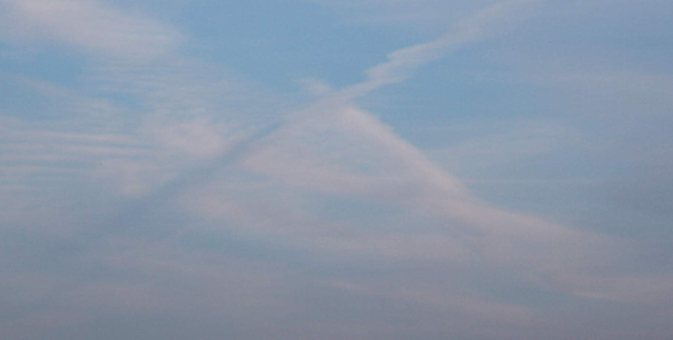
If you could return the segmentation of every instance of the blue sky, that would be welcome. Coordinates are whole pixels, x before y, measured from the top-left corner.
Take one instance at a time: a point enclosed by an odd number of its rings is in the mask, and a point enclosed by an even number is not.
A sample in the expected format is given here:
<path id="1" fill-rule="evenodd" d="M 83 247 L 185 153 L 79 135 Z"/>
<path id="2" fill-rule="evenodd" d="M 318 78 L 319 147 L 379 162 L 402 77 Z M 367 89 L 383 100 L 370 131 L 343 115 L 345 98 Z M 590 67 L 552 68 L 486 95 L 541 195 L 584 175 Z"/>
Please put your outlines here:
<path id="1" fill-rule="evenodd" d="M 0 0 L 0 239 L 0 336 L 4 339 L 372 339 L 671 339 L 673 335 L 673 230 L 673 114 L 673 30 L 671 1 L 545 0 L 295 0 L 279 1 L 145 0 Z"/>

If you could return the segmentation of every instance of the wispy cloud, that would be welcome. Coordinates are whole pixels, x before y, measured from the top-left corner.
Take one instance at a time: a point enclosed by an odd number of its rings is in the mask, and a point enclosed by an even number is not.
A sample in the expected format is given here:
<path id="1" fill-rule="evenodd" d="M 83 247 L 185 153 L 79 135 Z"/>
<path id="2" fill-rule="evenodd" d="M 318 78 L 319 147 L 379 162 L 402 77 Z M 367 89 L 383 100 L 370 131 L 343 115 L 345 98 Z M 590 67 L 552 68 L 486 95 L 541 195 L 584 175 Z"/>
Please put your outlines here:
<path id="1" fill-rule="evenodd" d="M 482 259 L 491 265 L 524 269 L 544 285 L 570 293 L 566 287 L 582 284 L 568 279 L 574 272 L 596 264 L 588 259 L 596 253 L 594 247 L 607 247 L 610 243 L 595 236 L 571 230 L 537 218 L 490 207 L 474 198 L 458 180 L 430 161 L 423 152 L 395 134 L 389 127 L 351 102 L 352 96 L 361 96 L 374 89 L 406 79 L 413 69 L 438 58 L 460 44 L 479 41 L 486 36 L 492 21 L 501 19 L 505 10 L 514 4 L 498 4 L 480 12 L 456 26 L 458 30 L 438 40 L 404 49 L 391 54 L 388 61 L 367 71 L 368 81 L 348 88 L 289 116 L 284 125 L 258 137 L 257 145 L 227 162 L 227 171 L 241 160 L 242 168 L 234 167 L 237 174 L 244 175 L 247 171 L 266 176 L 261 191 L 249 193 L 250 197 L 269 194 L 264 188 L 284 188 L 288 194 L 297 189 L 348 197 L 358 197 L 402 207 L 416 214 L 439 218 L 449 234 L 455 234 L 475 259 Z M 178 192 L 171 190 L 160 194 L 189 194 L 185 200 L 197 202 L 198 211 L 209 213 L 211 217 L 230 218 L 251 228 L 267 225 L 273 229 L 275 222 L 286 220 L 287 226 L 276 226 L 280 232 L 307 242 L 318 241 L 324 247 L 344 250 L 354 246 L 337 240 L 300 236 L 314 225 L 325 224 L 315 217 L 287 216 L 282 211 L 303 210 L 298 206 L 291 205 L 285 209 L 268 211 L 269 217 L 259 217 L 260 211 L 249 205 L 257 199 L 241 201 L 227 195 L 219 199 L 186 186 Z M 189 137 L 191 130 L 212 129 L 212 124 L 202 124 L 197 120 L 177 130 L 178 135 L 170 135 L 171 128 L 158 136 L 167 138 L 164 144 L 178 148 L 204 146 L 201 142 L 180 142 L 180 138 Z M 418 247 L 431 249 L 435 239 L 422 237 Z M 219 158 L 228 151 L 215 148 L 203 155 Z M 577 261 L 563 253 L 571 246 L 574 254 L 586 260 Z M 390 240 L 387 236 L 373 236 L 372 245 Z M 220 163 L 216 162 L 206 166 L 216 171 Z M 446 249 L 451 249 L 451 238 L 445 238 Z M 212 144 L 219 147 L 223 141 L 216 139 Z M 217 133 L 207 133 L 200 137 L 217 136 Z M 446 255 L 449 261 L 454 251 L 449 251 Z M 264 232 L 275 232 L 264 228 Z M 228 192 L 234 188 L 225 187 Z M 381 250 L 390 249 L 384 245 Z"/>
<path id="2" fill-rule="evenodd" d="M 451 31 L 438 39 L 398 50 L 388 55 L 388 61 L 373 67 L 366 71 L 368 79 L 363 83 L 355 85 L 344 91 L 347 95 L 361 95 L 382 86 L 397 83 L 407 79 L 416 68 L 442 57 L 449 51 L 467 44 L 475 43 L 502 32 L 506 26 L 511 24 L 513 14 L 517 14 L 521 7 L 535 2 L 530 0 L 501 1 L 493 5 L 480 10 L 455 23 Z"/>
<path id="3" fill-rule="evenodd" d="M 142 16 L 129 14 L 96 0 L 67 0 L 63 1 L 29 0 L 4 0 L 7 11 L 4 15 L 4 19 L 12 23 L 12 27 L 5 27 L 3 34 L 13 39 L 32 38 L 45 38 L 68 44 L 80 49 L 100 55 L 111 55 L 126 59 L 144 60 L 159 57 L 172 50 L 181 39 L 179 31 L 170 26 Z"/>
<path id="4" fill-rule="evenodd" d="M 86 336 L 111 328 L 110 336 L 158 338 L 184 337 L 217 338 L 341 339 L 346 338 L 540 338 L 553 329 L 566 338 L 577 334 L 566 329 L 587 324 L 574 319 L 599 309 L 611 323 L 628 315 L 618 310 L 627 305 L 656 318 L 669 314 L 671 273 L 635 271 L 622 261 L 637 252 L 631 241 L 497 206 L 479 198 L 460 178 L 432 160 L 436 157 L 398 133 L 392 120 L 363 108 L 358 102 L 378 89 L 410 80 L 418 69 L 444 58 L 454 51 L 498 39 L 521 20 L 535 1 L 500 1 L 460 2 L 456 12 L 487 4 L 471 14 L 456 14 L 448 32 L 433 40 L 391 52 L 383 62 L 363 71 L 364 80 L 339 89 L 313 77 L 299 80 L 313 96 L 311 102 L 297 104 L 296 98 L 230 75 L 225 66 L 185 55 L 176 45 L 190 38 L 171 25 L 100 1 L 4 1 L 2 5 L 15 30 L 2 32 L 4 38 L 47 40 L 83 54 L 87 62 L 75 86 L 17 76 L 10 81 L 50 100 L 50 120 L 12 114 L 0 118 L 0 206 L 0 290 L 17 294 L 0 294 L 0 329 L 15 337 L 44 338 L 44 333 L 69 338 L 75 328 Z M 491 168 L 589 143 L 578 128 L 559 119 L 501 119 L 508 125 L 473 134 L 440 151 L 454 162 Z M 348 6 L 412 6 L 412 2 L 347 1 Z M 576 76 L 561 81 L 610 84 L 614 79 Z M 663 82 L 654 78 L 634 82 L 652 89 Z M 611 332 L 600 325 L 590 327 L 599 338 Z M 652 338 L 657 338 L 671 329 L 663 322 Z M 642 319 L 628 324 L 643 330 Z M 429 0 L 423 6 L 440 4 Z"/>

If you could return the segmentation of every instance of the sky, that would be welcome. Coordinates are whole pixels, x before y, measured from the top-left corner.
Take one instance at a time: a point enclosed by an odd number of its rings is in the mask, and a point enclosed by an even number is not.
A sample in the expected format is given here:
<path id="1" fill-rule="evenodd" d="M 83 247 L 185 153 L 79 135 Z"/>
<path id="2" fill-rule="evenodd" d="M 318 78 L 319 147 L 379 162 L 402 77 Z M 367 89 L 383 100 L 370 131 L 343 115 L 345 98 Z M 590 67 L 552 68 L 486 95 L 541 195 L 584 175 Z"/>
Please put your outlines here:
<path id="1" fill-rule="evenodd" d="M 11 340 L 234 339 L 247 340 L 434 339 L 479 340 L 518 339 L 673 339 L 673 62 L 673 2 L 666 0 L 132 0 L 0 0 L 0 338 Z"/>

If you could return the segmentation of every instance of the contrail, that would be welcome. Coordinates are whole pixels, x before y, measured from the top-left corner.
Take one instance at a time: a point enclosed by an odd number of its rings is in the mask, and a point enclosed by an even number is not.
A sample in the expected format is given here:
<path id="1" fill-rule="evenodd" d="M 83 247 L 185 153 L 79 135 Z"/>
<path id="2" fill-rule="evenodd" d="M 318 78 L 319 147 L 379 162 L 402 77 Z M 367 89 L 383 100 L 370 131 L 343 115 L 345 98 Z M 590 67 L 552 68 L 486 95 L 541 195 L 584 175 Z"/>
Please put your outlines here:
<path id="1" fill-rule="evenodd" d="M 420 66 L 441 58 L 453 48 L 483 40 L 494 22 L 498 22 L 504 13 L 515 8 L 519 5 L 532 2 L 531 0 L 513 0 L 499 3 L 481 10 L 458 23 L 453 30 L 438 39 L 404 48 L 390 53 L 387 61 L 370 68 L 366 71 L 367 78 L 363 81 L 335 92 L 327 97 L 260 129 L 255 133 L 237 142 L 230 148 L 218 156 L 184 172 L 177 178 L 165 184 L 147 196 L 118 211 L 102 227 L 85 231 L 87 239 L 98 238 L 117 233 L 125 234 L 140 225 L 142 220 L 149 217 L 161 207 L 165 207 L 169 201 L 191 187 L 203 185 L 214 179 L 221 171 L 231 166 L 250 153 L 267 138 L 289 124 L 303 117 L 330 113 L 335 108 L 350 102 L 384 86 L 404 81 Z"/>
<path id="2" fill-rule="evenodd" d="M 83 236 L 86 242 L 104 238 L 111 235 L 128 233 L 135 234 L 132 228 L 139 228 L 138 232 L 142 232 L 144 227 L 139 227 L 146 218 L 153 215 L 159 208 L 164 207 L 174 198 L 189 188 L 206 184 L 211 181 L 224 169 L 233 165 L 254 149 L 260 142 L 280 129 L 287 123 L 284 119 L 266 126 L 255 133 L 239 141 L 215 158 L 193 167 L 171 181 L 163 185 L 149 195 L 141 198 L 118 210 L 100 227 L 85 230 Z"/>
<path id="3" fill-rule="evenodd" d="M 256 133 L 237 143 L 226 152 L 205 164 L 195 167 L 185 174 L 163 186 L 135 206 L 135 213 L 141 213 L 156 204 L 164 204 L 170 197 L 174 197 L 189 187 L 200 185 L 209 181 L 220 171 L 236 162 L 252 150 L 254 146 L 284 126 L 302 117 L 327 113 L 340 105 L 354 100 L 384 86 L 405 81 L 420 66 L 441 58 L 453 48 L 485 39 L 491 25 L 500 20 L 502 16 L 521 5 L 533 2 L 532 0 L 510 0 L 490 6 L 478 11 L 462 20 L 455 25 L 454 29 L 437 39 L 397 50 L 388 55 L 388 60 L 366 70 L 367 79 L 362 82 L 352 85 L 334 93 L 330 96 L 315 103 L 261 129 Z"/>

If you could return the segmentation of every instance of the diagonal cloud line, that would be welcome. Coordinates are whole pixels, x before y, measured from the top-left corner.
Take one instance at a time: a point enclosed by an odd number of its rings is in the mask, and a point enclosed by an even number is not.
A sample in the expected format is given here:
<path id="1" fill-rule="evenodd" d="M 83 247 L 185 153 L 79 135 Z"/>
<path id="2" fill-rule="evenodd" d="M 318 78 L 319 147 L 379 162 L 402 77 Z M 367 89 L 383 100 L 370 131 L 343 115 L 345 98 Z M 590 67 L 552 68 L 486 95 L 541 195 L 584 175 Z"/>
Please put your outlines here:
<path id="1" fill-rule="evenodd" d="M 284 126 L 284 122 L 280 121 L 269 125 L 259 130 L 255 133 L 237 142 L 231 147 L 216 158 L 187 170 L 179 177 L 163 185 L 138 201 L 116 213 L 109 224 L 104 224 L 100 230 L 88 231 L 89 237 L 98 237 L 102 234 L 110 234 L 104 230 L 114 226 L 118 226 L 120 222 L 124 224 L 130 224 L 128 216 L 134 216 L 140 219 L 154 208 L 161 206 L 167 203 L 174 197 L 178 196 L 187 189 L 204 185 L 216 177 L 221 170 L 234 164 L 243 157 L 254 150 L 256 146 L 268 136 L 272 134 Z"/>
<path id="2" fill-rule="evenodd" d="M 1 19 L 22 22 L 17 31 L 11 34 L 45 37 L 56 40 L 96 54 L 100 56 L 111 55 L 117 58 L 146 62 L 171 52 L 184 36 L 172 26 L 160 23 L 150 18 L 124 12 L 96 0 L 1 0 L 0 4 L 5 3 L 8 7 L 9 17 L 0 16 Z"/>
<path id="3" fill-rule="evenodd" d="M 223 169 L 234 164 L 257 146 L 259 142 L 284 126 L 284 122 L 280 121 L 259 130 L 255 133 L 237 142 L 227 151 L 205 164 L 193 167 L 181 176 L 167 183 L 155 190 L 149 195 L 116 210 L 105 218 L 99 227 L 93 229 L 89 228 L 76 233 L 76 238 L 71 242 L 71 246 L 77 251 L 76 256 L 87 256 L 90 252 L 105 249 L 110 246 L 110 237 L 121 236 L 127 236 L 136 232 L 133 228 L 143 222 L 146 218 L 151 217 L 156 209 L 165 205 L 173 198 L 189 188 L 203 185 L 213 178 Z M 140 238 L 152 244 L 160 242 L 165 238 L 155 239 Z M 164 231 L 162 235 L 169 235 L 173 232 L 169 229 Z M 68 261 L 68 258 L 55 258 L 54 261 Z M 136 255 L 138 250 L 129 252 Z"/>
<path id="4" fill-rule="evenodd" d="M 217 157 L 185 171 L 182 175 L 157 189 L 152 193 L 116 215 L 119 216 L 129 216 L 133 214 L 147 214 L 153 209 L 166 203 L 189 188 L 206 183 L 224 168 L 232 165 L 251 152 L 259 145 L 279 131 L 296 120 L 321 114 L 332 114 L 334 106 L 341 107 L 357 98 L 386 85 L 398 83 L 408 79 L 414 70 L 423 65 L 441 58 L 452 49 L 471 43 L 475 43 L 485 39 L 493 33 L 487 29 L 522 5 L 534 2 L 533 0 L 513 0 L 495 4 L 478 11 L 455 25 L 454 30 L 438 39 L 398 50 L 388 55 L 388 61 L 375 66 L 366 71 L 367 79 L 363 82 L 348 87 L 301 110 L 295 112 L 258 130 L 258 132 L 240 141 Z M 404 142 L 401 138 L 390 131 L 385 140 L 395 139 Z M 100 236 L 101 230 L 92 234 Z M 383 123 L 379 121 L 380 126 L 385 127 Z"/>
<path id="5" fill-rule="evenodd" d="M 515 11 L 533 3 L 537 0 L 512 0 L 497 3 L 482 9 L 456 23 L 453 30 L 438 39 L 397 50 L 389 54 L 387 61 L 371 68 L 366 71 L 367 79 L 363 82 L 349 87 L 342 91 L 340 95 L 351 98 L 360 97 L 383 86 L 402 82 L 409 78 L 418 67 L 442 58 L 453 49 L 472 43 L 480 42 L 496 35 L 496 28 L 504 20 L 512 16 Z"/>

